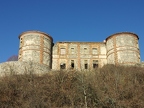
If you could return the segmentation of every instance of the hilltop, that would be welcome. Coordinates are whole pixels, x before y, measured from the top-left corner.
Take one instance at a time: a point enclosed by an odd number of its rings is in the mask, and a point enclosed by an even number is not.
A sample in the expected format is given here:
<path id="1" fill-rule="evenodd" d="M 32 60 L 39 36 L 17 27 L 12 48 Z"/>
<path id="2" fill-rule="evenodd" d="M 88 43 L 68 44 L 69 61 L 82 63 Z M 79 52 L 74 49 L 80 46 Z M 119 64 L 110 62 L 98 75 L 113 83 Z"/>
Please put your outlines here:
<path id="1" fill-rule="evenodd" d="M 4 108 L 4 107 L 11 108 L 9 107 L 19 108 L 17 107 L 24 108 L 52 108 L 56 107 L 67 108 L 88 108 L 86 107 L 93 108 L 140 108 L 144 107 L 144 90 L 143 92 L 144 86 L 144 68 L 138 67 L 115 66 L 113 65 L 106 65 L 102 68 L 98 68 L 93 71 L 79 71 L 71 70 L 61 71 L 49 72 L 40 76 L 39 76 L 33 72 L 29 72 L 29 74 L 17 75 L 14 74 L 9 76 L 1 77 L 0 82 L 0 106 Z"/>

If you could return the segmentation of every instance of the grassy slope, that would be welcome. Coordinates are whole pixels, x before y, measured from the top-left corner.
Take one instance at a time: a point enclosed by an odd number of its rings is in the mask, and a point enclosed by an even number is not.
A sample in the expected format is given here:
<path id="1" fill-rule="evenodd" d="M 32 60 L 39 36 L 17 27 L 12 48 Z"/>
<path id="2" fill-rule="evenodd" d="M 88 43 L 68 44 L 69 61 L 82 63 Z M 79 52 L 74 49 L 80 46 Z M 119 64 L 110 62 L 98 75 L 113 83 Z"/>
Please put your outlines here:
<path id="1" fill-rule="evenodd" d="M 74 108 L 84 108 L 88 107 L 93 108 L 144 108 L 144 68 L 134 67 L 116 67 L 112 65 L 105 65 L 102 69 L 98 69 L 94 71 L 81 72 L 73 71 L 65 71 L 51 72 L 47 74 L 41 76 L 37 76 L 33 74 L 29 75 L 16 75 L 4 77 L 0 79 L 0 104 L 1 108 L 47 108 L 60 107 L 65 108 L 69 107 Z"/>

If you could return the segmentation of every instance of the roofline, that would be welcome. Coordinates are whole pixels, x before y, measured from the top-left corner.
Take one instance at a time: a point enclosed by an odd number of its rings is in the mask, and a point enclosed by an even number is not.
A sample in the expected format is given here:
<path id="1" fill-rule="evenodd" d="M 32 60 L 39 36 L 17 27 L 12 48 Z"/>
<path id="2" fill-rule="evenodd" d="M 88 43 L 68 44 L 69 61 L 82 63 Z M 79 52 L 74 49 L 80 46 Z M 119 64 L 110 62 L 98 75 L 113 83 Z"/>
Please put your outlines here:
<path id="1" fill-rule="evenodd" d="M 55 43 L 106 43 L 104 42 L 91 42 L 85 41 L 87 42 L 79 41 L 59 41 Z"/>
<path id="2" fill-rule="evenodd" d="M 110 38 L 116 35 L 123 34 L 130 34 L 136 37 L 137 37 L 138 41 L 139 39 L 139 38 L 137 34 L 130 32 L 121 32 L 113 34 L 106 38 L 106 41 Z"/>
<path id="3" fill-rule="evenodd" d="M 29 31 L 23 32 L 18 36 L 19 40 L 21 36 L 28 33 L 37 33 L 42 34 L 50 38 L 52 42 L 53 40 L 53 39 L 50 35 L 40 31 L 35 30 L 31 30 Z"/>

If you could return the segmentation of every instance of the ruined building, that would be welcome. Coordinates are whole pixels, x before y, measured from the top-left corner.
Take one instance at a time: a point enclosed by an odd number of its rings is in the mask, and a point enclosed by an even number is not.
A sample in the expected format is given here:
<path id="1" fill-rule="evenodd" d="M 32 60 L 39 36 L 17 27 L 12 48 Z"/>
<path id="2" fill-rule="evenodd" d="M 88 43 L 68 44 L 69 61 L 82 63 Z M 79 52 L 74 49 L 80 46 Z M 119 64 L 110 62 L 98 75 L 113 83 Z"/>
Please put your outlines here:
<path id="1" fill-rule="evenodd" d="M 136 34 L 128 32 L 123 32 L 114 34 L 106 38 L 104 42 L 58 42 L 54 44 L 53 43 L 53 38 L 49 35 L 45 33 L 38 31 L 26 31 L 28 32 L 23 32 L 19 37 L 20 41 L 19 54 L 18 61 L 24 61 L 28 62 L 30 61 L 34 63 L 38 63 L 44 65 L 50 69 L 54 70 L 65 69 L 76 69 L 80 70 L 87 69 L 94 69 L 98 67 L 101 67 L 106 64 L 110 64 L 121 65 L 119 64 L 126 65 L 134 65 L 138 63 L 140 63 L 140 54 L 138 42 L 139 38 Z"/>

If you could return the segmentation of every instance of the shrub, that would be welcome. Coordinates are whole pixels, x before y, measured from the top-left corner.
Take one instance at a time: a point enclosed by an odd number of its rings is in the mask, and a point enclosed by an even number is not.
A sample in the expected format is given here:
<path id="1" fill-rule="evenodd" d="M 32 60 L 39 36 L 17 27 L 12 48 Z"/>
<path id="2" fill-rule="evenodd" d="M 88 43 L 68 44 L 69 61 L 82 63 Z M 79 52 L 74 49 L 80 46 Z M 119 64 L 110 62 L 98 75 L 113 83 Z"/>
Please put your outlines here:
<path id="1" fill-rule="evenodd" d="M 133 108 L 140 108 L 144 107 L 144 72 L 144 68 L 136 67 L 130 67 L 107 65 L 102 68 L 91 71 L 69 71 L 71 70 L 63 71 L 50 72 L 40 76 L 33 74 L 6 76 L 0 79 L 0 106 L 3 108 L 40 108 L 57 107 L 68 108 L 66 107 L 77 108 Z"/>

